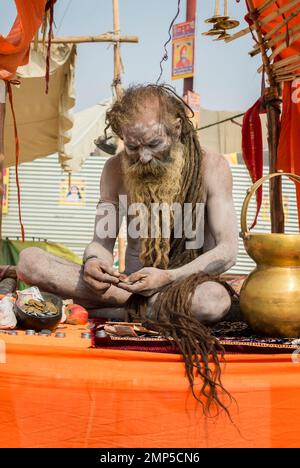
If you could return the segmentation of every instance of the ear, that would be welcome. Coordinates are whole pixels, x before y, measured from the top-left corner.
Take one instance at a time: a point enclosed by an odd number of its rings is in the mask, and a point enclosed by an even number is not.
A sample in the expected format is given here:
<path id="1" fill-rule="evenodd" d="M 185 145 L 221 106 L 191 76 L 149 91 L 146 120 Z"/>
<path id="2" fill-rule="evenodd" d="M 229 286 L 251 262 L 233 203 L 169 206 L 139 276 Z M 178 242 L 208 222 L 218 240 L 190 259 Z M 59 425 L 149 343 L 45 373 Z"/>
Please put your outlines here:
<path id="1" fill-rule="evenodd" d="M 179 139 L 181 135 L 182 129 L 182 123 L 181 118 L 177 118 L 175 121 L 174 128 L 175 128 L 175 132 L 177 139 Z"/>

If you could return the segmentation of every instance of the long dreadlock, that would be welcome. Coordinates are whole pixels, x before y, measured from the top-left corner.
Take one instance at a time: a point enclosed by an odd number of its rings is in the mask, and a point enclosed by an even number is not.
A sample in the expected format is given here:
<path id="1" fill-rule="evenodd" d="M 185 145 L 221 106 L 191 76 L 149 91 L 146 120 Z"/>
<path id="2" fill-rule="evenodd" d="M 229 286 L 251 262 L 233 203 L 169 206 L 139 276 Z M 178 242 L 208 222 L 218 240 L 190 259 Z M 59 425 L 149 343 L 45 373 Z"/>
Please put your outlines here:
<path id="1" fill-rule="evenodd" d="M 132 320 L 139 320 L 147 327 L 157 331 L 163 336 L 173 339 L 180 351 L 184 359 L 186 372 L 193 394 L 204 406 L 205 411 L 210 411 L 212 406 L 220 407 L 228 413 L 227 404 L 222 401 L 220 393 L 231 400 L 230 396 L 221 383 L 221 369 L 220 360 L 223 356 L 223 349 L 216 338 L 212 336 L 208 328 L 201 324 L 192 313 L 192 298 L 197 286 L 206 281 L 219 281 L 204 274 L 194 274 L 184 280 L 170 284 L 161 290 L 154 304 L 150 319 L 147 313 L 148 309 L 147 298 L 134 293 L 130 298 L 127 305 L 128 316 Z M 115 102 L 107 115 L 107 128 L 111 127 L 114 133 L 122 138 L 122 127 L 131 123 L 141 110 L 141 105 L 154 99 L 158 100 L 159 106 L 160 120 L 165 126 L 168 133 L 172 136 L 174 132 L 174 119 L 180 119 L 182 128 L 180 141 L 184 148 L 184 160 L 180 190 L 176 197 L 176 201 L 182 206 L 186 203 L 192 203 L 192 220 L 195 224 L 196 204 L 202 202 L 203 197 L 202 182 L 202 151 L 193 125 L 187 113 L 192 111 L 183 99 L 179 97 L 171 87 L 165 85 L 131 86 L 120 100 Z M 141 240 L 141 249 L 140 258 L 144 267 L 153 266 L 164 269 L 177 267 L 190 262 L 201 254 L 201 250 L 185 249 L 186 237 L 175 238 L 173 232 L 170 239 L 163 238 L 161 229 L 159 238 L 149 238 Z M 195 388 L 195 378 L 198 374 L 202 380 L 202 387 L 198 397 Z"/>

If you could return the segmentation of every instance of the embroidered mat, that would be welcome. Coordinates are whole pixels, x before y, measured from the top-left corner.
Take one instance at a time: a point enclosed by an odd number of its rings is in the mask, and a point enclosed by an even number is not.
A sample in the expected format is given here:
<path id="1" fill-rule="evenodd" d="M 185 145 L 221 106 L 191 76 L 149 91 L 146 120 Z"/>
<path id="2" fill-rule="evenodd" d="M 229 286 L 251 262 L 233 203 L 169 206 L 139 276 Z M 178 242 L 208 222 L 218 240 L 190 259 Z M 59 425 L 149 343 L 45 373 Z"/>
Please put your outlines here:
<path id="1" fill-rule="evenodd" d="M 106 348 L 124 350 L 165 353 L 180 354 L 174 342 L 158 335 L 157 333 L 146 329 L 140 324 L 121 322 L 107 322 L 94 318 L 91 322 L 92 345 L 97 348 Z M 300 348 L 300 339 L 288 338 L 275 338 L 261 337 L 256 335 L 245 322 L 240 321 L 238 322 L 221 322 L 211 328 L 213 334 L 217 337 L 224 348 L 226 353 L 249 354 L 276 354 L 291 353 Z"/>

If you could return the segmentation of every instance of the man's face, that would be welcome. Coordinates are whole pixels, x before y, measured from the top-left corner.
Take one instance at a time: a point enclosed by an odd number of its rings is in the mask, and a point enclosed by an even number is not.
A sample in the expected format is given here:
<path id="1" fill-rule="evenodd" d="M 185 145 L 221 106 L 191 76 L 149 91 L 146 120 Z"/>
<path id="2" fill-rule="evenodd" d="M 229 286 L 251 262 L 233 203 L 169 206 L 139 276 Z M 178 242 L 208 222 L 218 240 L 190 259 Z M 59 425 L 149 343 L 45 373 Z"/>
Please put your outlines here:
<path id="1" fill-rule="evenodd" d="M 137 163 L 145 166 L 145 170 L 147 165 L 152 166 L 162 166 L 170 162 L 170 152 L 174 139 L 168 134 L 165 123 L 161 121 L 158 102 L 147 102 L 142 104 L 139 112 L 131 124 L 125 125 L 122 130 L 126 156 L 127 156 L 127 163 L 130 165 Z M 181 127 L 179 121 L 178 134 L 179 138 Z M 173 123 L 178 126 L 178 122 Z"/>
<path id="2" fill-rule="evenodd" d="M 123 128 L 124 145 L 129 164 L 140 163 L 145 165 L 154 160 L 158 161 L 162 163 L 166 162 L 170 153 L 171 143 L 172 145 L 171 138 L 169 137 L 163 124 L 154 119 L 144 122 L 142 118 L 141 121 L 137 121 L 130 126 Z"/>

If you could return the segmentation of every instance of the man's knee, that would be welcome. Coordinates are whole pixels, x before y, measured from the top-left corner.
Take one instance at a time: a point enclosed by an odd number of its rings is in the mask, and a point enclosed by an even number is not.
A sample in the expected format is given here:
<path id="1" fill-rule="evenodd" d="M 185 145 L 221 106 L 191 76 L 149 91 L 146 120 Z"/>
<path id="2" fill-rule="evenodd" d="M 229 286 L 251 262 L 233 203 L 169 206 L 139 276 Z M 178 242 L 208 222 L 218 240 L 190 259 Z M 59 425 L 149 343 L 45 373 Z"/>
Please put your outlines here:
<path id="1" fill-rule="evenodd" d="M 198 286 L 194 294 L 192 302 L 192 310 L 199 321 L 212 324 L 222 320 L 228 312 L 231 306 L 231 299 L 226 289 L 220 283 L 209 281 Z"/>
<path id="2" fill-rule="evenodd" d="M 17 274 L 19 279 L 28 283 L 33 282 L 35 278 L 38 274 L 38 266 L 42 259 L 45 255 L 45 253 L 42 249 L 35 247 L 30 247 L 23 250 L 20 254 L 18 263 L 17 268 Z"/>

